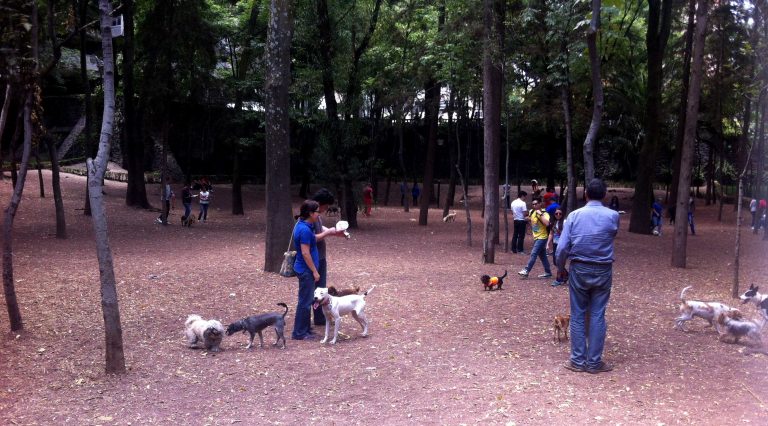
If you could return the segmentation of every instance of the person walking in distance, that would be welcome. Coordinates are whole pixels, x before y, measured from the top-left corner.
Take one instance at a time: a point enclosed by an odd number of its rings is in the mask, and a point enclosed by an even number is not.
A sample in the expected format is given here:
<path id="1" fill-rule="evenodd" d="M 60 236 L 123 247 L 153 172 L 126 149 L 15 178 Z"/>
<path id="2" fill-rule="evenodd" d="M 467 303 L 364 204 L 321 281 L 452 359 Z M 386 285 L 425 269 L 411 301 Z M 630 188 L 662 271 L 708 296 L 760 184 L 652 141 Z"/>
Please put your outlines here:
<path id="1" fill-rule="evenodd" d="M 692 235 L 696 235 L 695 228 L 694 216 L 695 208 L 695 202 L 694 195 L 692 192 L 689 197 L 688 206 L 688 214 L 687 212 L 688 221 Z"/>
<path id="2" fill-rule="evenodd" d="M 514 253 L 519 253 L 524 254 L 524 241 L 527 225 L 526 218 L 528 215 L 525 199 L 528 195 L 526 191 L 520 191 L 517 198 L 511 202 L 511 207 L 513 218 L 513 236 L 510 249 Z"/>
<path id="3" fill-rule="evenodd" d="M 548 278 L 552 277 L 550 266 L 546 252 L 546 247 L 549 236 L 548 230 L 550 223 L 550 218 L 539 198 L 535 198 L 532 202 L 532 209 L 529 215 L 534 243 L 531 252 L 527 266 L 517 273 L 522 277 L 526 279 L 535 264 L 537 257 L 540 259 L 544 268 L 544 274 L 538 275 L 538 278 Z"/>
<path id="4" fill-rule="evenodd" d="M 157 222 L 167 226 L 168 223 L 168 217 L 172 206 L 171 203 L 175 196 L 175 195 L 171 187 L 171 181 L 170 177 L 166 176 L 163 183 L 161 190 L 161 200 L 163 205 L 161 215 L 158 217 Z"/>
<path id="5" fill-rule="evenodd" d="M 571 352 L 570 359 L 565 365 L 566 369 L 576 372 L 598 373 L 611 371 L 613 367 L 602 360 L 606 331 L 605 311 L 610 298 L 612 283 L 612 264 L 614 260 L 614 240 L 619 230 L 619 214 L 615 211 L 603 206 L 601 201 L 606 197 L 607 187 L 601 179 L 592 179 L 587 186 L 586 193 L 587 205 L 570 213 L 563 227 L 556 253 L 556 265 L 559 271 L 558 276 L 568 279 L 570 298 L 570 310 Z M 589 315 L 589 332 L 585 330 L 585 315 Z M 566 263 L 570 258 L 570 271 L 566 270 Z"/>
<path id="6" fill-rule="evenodd" d="M 198 217 L 198 221 L 202 221 L 203 223 L 207 222 L 207 214 L 209 206 L 210 200 L 210 188 L 206 185 L 202 185 L 200 191 L 198 195 L 199 197 L 199 203 L 200 209 Z"/>
<path id="7" fill-rule="evenodd" d="M 365 216 L 370 216 L 372 208 L 373 200 L 373 189 L 370 183 L 366 183 L 363 189 L 363 194 L 364 212 L 363 212 Z"/>

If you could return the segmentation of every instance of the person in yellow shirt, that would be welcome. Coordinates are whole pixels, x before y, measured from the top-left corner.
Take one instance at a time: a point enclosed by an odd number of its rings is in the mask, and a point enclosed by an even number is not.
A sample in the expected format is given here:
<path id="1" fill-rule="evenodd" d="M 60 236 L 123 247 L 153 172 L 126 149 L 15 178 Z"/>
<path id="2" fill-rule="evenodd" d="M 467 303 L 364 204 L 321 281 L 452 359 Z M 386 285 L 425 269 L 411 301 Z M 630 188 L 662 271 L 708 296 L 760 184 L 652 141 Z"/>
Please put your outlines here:
<path id="1" fill-rule="evenodd" d="M 530 221 L 534 241 L 529 260 L 527 266 L 518 272 L 521 277 L 527 278 L 535 263 L 537 257 L 540 259 L 544 268 L 544 274 L 538 275 L 538 278 L 548 278 L 552 277 L 550 266 L 546 253 L 546 245 L 548 240 L 549 234 L 548 230 L 550 218 L 543 205 L 540 198 L 535 198 L 532 202 L 532 208 L 527 219 Z"/>

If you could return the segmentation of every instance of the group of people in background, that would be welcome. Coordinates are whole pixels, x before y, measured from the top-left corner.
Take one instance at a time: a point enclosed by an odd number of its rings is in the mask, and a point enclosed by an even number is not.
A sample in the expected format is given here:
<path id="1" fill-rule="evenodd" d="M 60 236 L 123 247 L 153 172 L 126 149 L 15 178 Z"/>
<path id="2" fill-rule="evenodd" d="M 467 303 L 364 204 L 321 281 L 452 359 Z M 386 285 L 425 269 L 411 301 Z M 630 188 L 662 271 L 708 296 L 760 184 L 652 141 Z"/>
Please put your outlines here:
<path id="1" fill-rule="evenodd" d="M 211 199 L 212 186 L 209 180 L 205 177 L 200 179 L 185 183 L 181 192 L 182 203 L 184 207 L 184 214 L 182 217 L 183 224 L 191 214 L 192 204 L 193 198 L 199 198 L 199 213 L 197 217 L 197 221 L 207 222 L 207 217 L 208 209 Z M 171 186 L 171 181 L 170 177 L 165 177 L 164 182 L 161 188 L 161 193 L 162 211 L 156 222 L 164 225 L 168 225 L 168 217 L 173 206 L 173 202 L 175 199 L 175 194 Z M 199 192 L 196 194 L 192 193 L 193 189 Z"/>

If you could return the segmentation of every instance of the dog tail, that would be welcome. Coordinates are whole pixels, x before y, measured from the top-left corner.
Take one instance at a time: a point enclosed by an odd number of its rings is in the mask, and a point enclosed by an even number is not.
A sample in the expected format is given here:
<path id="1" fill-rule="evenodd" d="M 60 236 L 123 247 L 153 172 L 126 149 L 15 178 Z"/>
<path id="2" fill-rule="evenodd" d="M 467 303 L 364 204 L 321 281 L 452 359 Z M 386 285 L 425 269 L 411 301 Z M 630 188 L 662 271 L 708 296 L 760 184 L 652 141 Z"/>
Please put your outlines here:
<path id="1" fill-rule="evenodd" d="M 365 292 L 363 294 L 364 297 L 371 293 L 376 286 L 377 285 L 373 285 L 372 287 Z"/>
<path id="2" fill-rule="evenodd" d="M 279 306 L 281 306 L 285 308 L 285 311 L 283 315 L 282 315 L 284 319 L 288 311 L 288 306 L 284 303 L 281 302 L 276 304 Z"/>
<path id="3" fill-rule="evenodd" d="M 507 277 L 508 273 L 508 272 L 509 271 L 505 270 L 504 274 L 498 278 L 502 280 Z"/>
<path id="4" fill-rule="evenodd" d="M 202 318 L 200 315 L 192 314 L 193 315 L 189 315 L 185 323 L 185 327 L 189 327 L 189 325 L 195 321 L 202 320 Z"/>
<path id="5" fill-rule="evenodd" d="M 692 286 L 686 286 L 682 291 L 680 297 L 681 301 L 684 303 L 686 302 L 685 298 L 685 294 L 688 289 L 692 288 Z"/>

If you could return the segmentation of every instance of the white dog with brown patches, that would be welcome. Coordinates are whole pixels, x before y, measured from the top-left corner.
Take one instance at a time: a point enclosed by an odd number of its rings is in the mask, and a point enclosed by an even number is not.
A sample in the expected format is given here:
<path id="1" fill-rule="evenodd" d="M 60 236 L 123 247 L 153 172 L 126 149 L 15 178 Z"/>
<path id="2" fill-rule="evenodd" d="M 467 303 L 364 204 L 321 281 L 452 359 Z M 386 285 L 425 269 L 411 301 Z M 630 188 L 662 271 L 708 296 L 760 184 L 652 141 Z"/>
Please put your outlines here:
<path id="1" fill-rule="evenodd" d="M 376 287 L 374 286 L 361 295 L 349 295 L 341 297 L 330 296 L 327 288 L 317 288 L 314 293 L 314 301 L 313 308 L 322 307 L 324 315 L 326 319 L 324 339 L 319 343 L 326 343 L 335 344 L 339 334 L 339 329 L 342 316 L 349 314 L 362 326 L 362 337 L 367 337 L 369 324 L 364 311 L 366 303 L 364 298 Z M 329 336 L 331 321 L 334 325 L 334 330 L 332 338 L 329 343 Z"/>
<path id="2" fill-rule="evenodd" d="M 680 296 L 681 302 L 679 309 L 681 315 L 675 318 L 675 328 L 685 331 L 684 323 L 696 317 L 702 318 L 708 321 L 711 326 L 715 326 L 715 329 L 720 333 L 720 325 L 716 322 L 718 317 L 722 313 L 728 313 L 732 318 L 736 319 L 740 318 L 740 314 L 738 310 L 718 302 L 706 302 L 685 300 L 685 292 L 693 286 L 688 286 L 683 289 Z"/>

